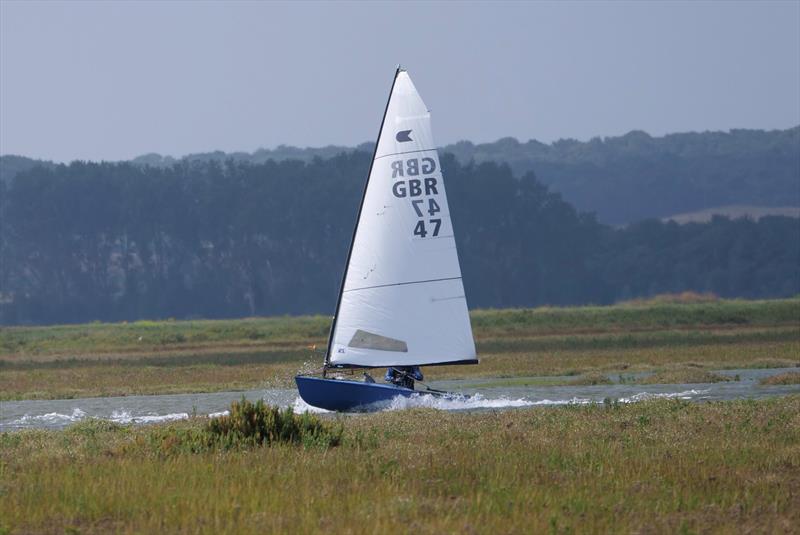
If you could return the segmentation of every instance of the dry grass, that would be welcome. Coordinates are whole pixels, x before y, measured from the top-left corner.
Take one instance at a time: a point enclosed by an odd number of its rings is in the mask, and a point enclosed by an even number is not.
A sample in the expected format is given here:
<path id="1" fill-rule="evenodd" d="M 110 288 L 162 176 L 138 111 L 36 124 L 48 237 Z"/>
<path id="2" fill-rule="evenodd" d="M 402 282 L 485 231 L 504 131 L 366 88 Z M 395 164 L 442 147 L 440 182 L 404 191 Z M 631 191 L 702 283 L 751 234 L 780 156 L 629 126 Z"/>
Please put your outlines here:
<path id="1" fill-rule="evenodd" d="M 788 385 L 793 385 L 800 384 L 800 372 L 786 372 L 784 373 L 775 375 L 761 379 L 760 384 L 769 386 Z"/>
<path id="2" fill-rule="evenodd" d="M 671 304 L 686 304 L 707 303 L 719 301 L 720 299 L 716 294 L 709 292 L 701 293 L 690 291 L 685 291 L 680 293 L 661 294 L 648 298 L 641 298 L 624 301 L 619 304 L 626 305 L 635 305 L 639 306 L 643 305 L 662 304 L 668 303 Z"/>
<path id="3" fill-rule="evenodd" d="M 636 382 L 640 384 L 682 384 L 705 383 L 713 383 L 733 381 L 736 378 L 729 376 L 716 373 L 696 367 L 687 367 L 679 367 L 660 371 L 642 378 Z"/>
<path id="4" fill-rule="evenodd" d="M 481 356 L 481 362 L 479 366 L 435 367 L 426 369 L 426 375 L 432 379 L 448 379 L 462 377 L 526 377 L 576 375 L 597 371 L 611 372 L 615 371 L 644 372 L 656 371 L 680 364 L 698 364 L 707 369 L 760 368 L 800 366 L 800 341 L 787 342 L 753 342 L 734 345 L 709 343 L 690 347 L 673 346 L 666 344 L 662 347 L 589 350 L 564 350 L 524 353 L 494 353 Z"/>
<path id="5" fill-rule="evenodd" d="M 289 385 L 298 369 L 298 363 L 280 364 L 254 364 L 228 366 L 212 365 L 168 366 L 157 367 L 144 365 L 138 366 L 102 365 L 97 366 L 15 370 L 0 371 L 0 399 L 69 399 L 83 397 L 165 394 L 204 392 L 242 391 L 258 388 L 281 387 Z"/>
<path id="6" fill-rule="evenodd" d="M 385 533 L 395 531 L 426 533 L 691 533 L 792 532 L 800 522 L 800 396 L 757 401 L 691 404 L 673 400 L 630 405 L 584 406 L 466 414 L 419 410 L 342 418 L 343 445 L 330 449 L 283 445 L 220 453 L 172 453 L 161 446 L 172 434 L 204 425 L 202 421 L 147 427 L 95 426 L 84 424 L 65 432 L 31 431 L 0 434 L 0 528 L 15 532 L 148 533 Z"/>
<path id="7" fill-rule="evenodd" d="M 264 387 L 292 387 L 294 374 L 320 366 L 323 355 L 310 349 L 316 344 L 323 347 L 329 319 L 322 317 L 303 317 L 187 322 L 145 322 L 0 329 L 0 400 L 88 397 L 95 396 L 249 390 Z M 527 310 L 474 311 L 472 318 L 481 364 L 477 366 L 433 367 L 425 369 L 428 379 L 487 377 L 573 376 L 621 371 L 657 371 L 692 362 L 707 370 L 730 368 L 800 366 L 800 298 L 774 301 L 720 301 L 683 304 L 656 302 L 603 307 L 547 308 Z"/>

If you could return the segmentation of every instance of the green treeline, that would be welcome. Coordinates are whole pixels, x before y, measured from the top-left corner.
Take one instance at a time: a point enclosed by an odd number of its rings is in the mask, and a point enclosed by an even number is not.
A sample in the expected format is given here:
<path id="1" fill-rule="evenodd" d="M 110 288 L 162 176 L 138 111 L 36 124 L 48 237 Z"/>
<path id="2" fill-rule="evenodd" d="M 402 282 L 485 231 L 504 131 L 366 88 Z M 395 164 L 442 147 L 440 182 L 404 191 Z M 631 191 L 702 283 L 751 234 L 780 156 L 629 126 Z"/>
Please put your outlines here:
<path id="1" fill-rule="evenodd" d="M 531 170 L 546 184 L 580 210 L 594 212 L 601 222 L 618 225 L 650 218 L 662 218 L 681 213 L 732 205 L 765 206 L 800 206 L 800 125 L 791 129 L 766 131 L 738 129 L 727 132 L 679 133 L 654 138 L 642 131 L 633 131 L 618 137 L 595 138 L 587 142 L 560 140 L 549 145 L 532 140 L 522 144 L 514 138 L 505 138 L 493 143 L 475 145 L 469 142 L 461 142 L 444 148 L 463 162 L 497 161 L 509 164 L 517 177 Z"/>
<path id="2" fill-rule="evenodd" d="M 676 133 L 654 138 L 643 131 L 633 131 L 618 137 L 594 138 L 585 142 L 565 138 L 549 144 L 532 140 L 521 142 L 513 138 L 504 138 L 491 143 L 475 144 L 465 141 L 443 147 L 441 153 L 452 153 L 461 164 L 495 162 L 508 164 L 515 176 L 520 177 L 529 172 L 535 172 L 538 178 L 579 210 L 595 213 L 599 222 L 614 225 L 622 225 L 650 218 L 665 218 L 679 214 L 736 206 L 737 212 L 752 213 L 766 207 L 800 207 L 800 125 L 789 129 L 768 131 L 737 129 L 728 132 Z M 317 148 L 278 147 L 274 149 L 259 149 L 252 153 L 219 151 L 186 155 L 180 159 L 154 154 L 143 155 L 130 161 L 136 165 L 166 168 L 178 163 L 182 164 L 215 161 L 222 164 L 229 160 L 257 165 L 270 161 L 327 159 L 344 152 L 372 152 L 372 143 L 365 143 L 355 147 L 330 146 Z M 52 166 L 53 163 L 16 156 L 0 156 L 0 181 L 9 181 L 16 175 L 37 165 Z"/>
<path id="3" fill-rule="evenodd" d="M 63 323 L 150 318 L 230 317 L 309 313 L 332 313 L 370 156 L 357 150 L 327 159 L 268 161 L 258 164 L 232 161 L 182 161 L 162 168 L 120 163 L 76 163 L 27 169 L 0 185 L 0 324 Z M 472 308 L 600 303 L 686 290 L 715 293 L 728 297 L 779 297 L 800 293 L 800 220 L 768 216 L 757 221 L 716 218 L 710 223 L 681 225 L 650 220 L 618 229 L 599 224 L 592 215 L 580 213 L 529 172 L 516 178 L 509 166 L 491 162 L 464 164 L 446 153 L 442 160 L 469 303 Z"/>

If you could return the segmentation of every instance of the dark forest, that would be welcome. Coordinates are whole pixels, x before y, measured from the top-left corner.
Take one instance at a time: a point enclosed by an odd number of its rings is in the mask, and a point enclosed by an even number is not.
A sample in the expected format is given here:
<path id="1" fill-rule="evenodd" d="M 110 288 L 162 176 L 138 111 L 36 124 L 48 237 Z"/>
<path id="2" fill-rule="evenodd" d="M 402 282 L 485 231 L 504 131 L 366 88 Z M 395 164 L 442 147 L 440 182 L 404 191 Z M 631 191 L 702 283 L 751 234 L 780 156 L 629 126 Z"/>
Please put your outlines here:
<path id="1" fill-rule="evenodd" d="M 132 320 L 143 318 L 213 318 L 279 314 L 332 313 L 369 162 L 367 152 L 353 151 L 326 159 L 249 161 L 183 160 L 159 167 L 126 163 L 76 163 L 30 167 L 0 182 L 0 323 L 10 325 Z M 599 223 L 593 214 L 580 212 L 529 171 L 516 174 L 508 164 L 489 162 L 463 164 L 451 154 L 443 154 L 442 163 L 469 305 L 473 308 L 606 303 L 670 292 L 712 292 L 724 297 L 768 298 L 800 294 L 800 220 L 786 217 L 763 217 L 757 221 L 716 217 L 709 223 L 680 224 L 650 219 L 615 228 Z"/>

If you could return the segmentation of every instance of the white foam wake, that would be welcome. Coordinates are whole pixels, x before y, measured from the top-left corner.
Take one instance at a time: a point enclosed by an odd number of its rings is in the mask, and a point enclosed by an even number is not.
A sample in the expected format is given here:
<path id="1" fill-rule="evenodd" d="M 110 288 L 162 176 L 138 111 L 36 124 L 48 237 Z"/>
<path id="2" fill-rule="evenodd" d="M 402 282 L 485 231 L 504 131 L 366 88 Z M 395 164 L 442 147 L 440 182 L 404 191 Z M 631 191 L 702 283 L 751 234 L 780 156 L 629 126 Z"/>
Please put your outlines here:
<path id="1" fill-rule="evenodd" d="M 435 396 L 430 394 L 420 393 L 409 397 L 397 396 L 387 403 L 379 404 L 373 407 L 375 411 L 386 410 L 392 411 L 419 408 L 429 408 L 448 411 L 513 408 L 539 406 L 580 405 L 603 403 L 604 400 L 574 397 L 569 399 L 553 400 L 549 399 L 533 400 L 523 398 L 513 399 L 505 397 L 495 398 L 487 398 L 479 394 L 467 396 Z M 660 398 L 689 400 L 701 398 L 711 390 L 696 390 L 692 389 L 680 392 L 664 393 L 657 393 L 641 392 L 630 396 L 617 399 L 618 403 L 633 403 Z M 309 405 L 298 396 L 294 402 L 293 408 L 296 413 L 310 412 L 315 413 L 329 413 L 330 411 Z"/>
<path id="2" fill-rule="evenodd" d="M 39 415 L 25 415 L 18 419 L 11 422 L 11 425 L 17 426 L 54 425 L 64 425 L 79 421 L 86 417 L 86 413 L 78 408 L 74 408 L 72 414 L 64 414 L 55 412 Z"/>
<path id="3" fill-rule="evenodd" d="M 307 404 L 302 398 L 298 396 L 295 400 L 292 406 L 294 412 L 299 414 L 300 413 L 327 413 L 332 412 L 325 409 L 320 408 Z"/>
<path id="4" fill-rule="evenodd" d="M 79 408 L 74 408 L 72 414 L 63 414 L 55 412 L 39 415 L 33 415 L 27 414 L 9 423 L 10 427 L 63 427 L 90 417 L 87 413 Z M 96 418 L 122 424 L 141 424 L 174 421 L 188 419 L 190 414 L 183 412 L 170 413 L 161 415 L 153 412 L 133 415 L 129 410 L 114 410 L 110 416 L 92 416 Z M 210 418 L 228 415 L 229 410 L 207 414 Z"/>
<path id="5" fill-rule="evenodd" d="M 118 411 L 113 411 L 110 417 L 106 418 L 112 422 L 125 424 L 134 423 L 156 423 L 170 421 L 180 420 L 189 418 L 189 414 L 184 412 L 182 413 L 172 413 L 164 415 L 159 415 L 151 413 L 140 415 L 133 415 L 128 411 L 120 410 Z"/>
<path id="6" fill-rule="evenodd" d="M 372 407 L 375 411 L 386 410 L 396 411 L 417 408 L 428 408 L 446 411 L 516 408 L 538 406 L 579 405 L 602 403 L 601 399 L 582 398 L 575 397 L 568 399 L 547 399 L 535 400 L 523 398 L 512 399 L 507 397 L 487 398 L 480 394 L 468 396 L 436 396 L 420 392 L 410 397 L 398 396 L 386 403 Z M 83 409 L 75 407 L 70 414 L 55 412 L 37 415 L 27 414 L 2 426 L 8 425 L 12 428 L 63 427 L 90 417 Z M 90 415 L 95 417 L 122 424 L 141 424 L 165 422 L 188 419 L 190 414 L 183 412 L 160 414 L 148 412 L 142 414 L 133 414 L 130 410 L 120 409 L 112 412 L 110 416 Z M 634 403 L 658 398 L 689 400 L 706 398 L 711 389 L 700 390 L 692 389 L 679 392 L 654 393 L 642 392 L 616 399 L 620 403 Z M 293 403 L 289 403 L 295 413 L 328 413 L 329 411 L 309 405 L 298 396 Z M 229 414 L 228 410 L 207 414 L 212 418 Z"/>
<path id="7" fill-rule="evenodd" d="M 402 396 L 397 396 L 385 403 L 375 404 L 372 408 L 377 411 L 382 410 L 403 410 L 415 408 L 429 408 L 448 411 L 468 410 L 498 408 L 513 408 L 540 405 L 560 405 L 574 403 L 589 403 L 593 401 L 576 398 L 568 400 L 543 400 L 533 401 L 522 398 L 512 399 L 503 397 L 488 399 L 481 395 L 444 397 L 421 393 L 410 397 Z M 293 405 L 294 412 L 326 413 L 333 412 L 307 404 L 302 398 L 297 397 Z"/>
<path id="8" fill-rule="evenodd" d="M 449 411 L 458 410 L 468 410 L 492 408 L 510 408 L 530 406 L 542 403 L 523 399 L 510 399 L 505 397 L 488 399 L 479 394 L 468 396 L 435 396 L 430 394 L 420 393 L 409 397 L 401 396 L 393 397 L 386 410 L 401 410 L 415 408 L 430 408 Z"/>
<path id="9" fill-rule="evenodd" d="M 666 398 L 667 399 L 672 399 L 691 400 L 698 396 L 702 397 L 704 395 L 709 393 L 710 389 L 700 390 L 690 389 L 685 391 L 673 393 L 654 393 L 642 392 L 629 397 L 624 397 L 617 400 L 622 403 L 632 403 L 654 399 Z"/>

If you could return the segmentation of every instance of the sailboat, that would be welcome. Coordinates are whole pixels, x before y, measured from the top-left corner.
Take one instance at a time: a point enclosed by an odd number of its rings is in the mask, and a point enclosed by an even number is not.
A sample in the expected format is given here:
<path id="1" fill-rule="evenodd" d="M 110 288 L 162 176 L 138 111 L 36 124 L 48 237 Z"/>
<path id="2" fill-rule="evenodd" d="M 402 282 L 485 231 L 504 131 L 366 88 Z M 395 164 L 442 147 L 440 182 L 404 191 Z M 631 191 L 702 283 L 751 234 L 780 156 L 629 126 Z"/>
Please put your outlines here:
<path id="1" fill-rule="evenodd" d="M 377 383 L 365 372 L 360 378 L 352 371 L 357 369 L 464 364 L 478 364 L 439 157 L 431 133 L 430 114 L 407 72 L 399 66 L 394 77 L 364 189 L 332 323 L 321 376 L 299 375 L 295 378 L 301 398 L 310 406 L 339 411 L 365 410 L 399 396 L 409 397 L 423 392 L 438 395 L 456 395 L 428 388 L 423 391 L 390 383 Z"/>

